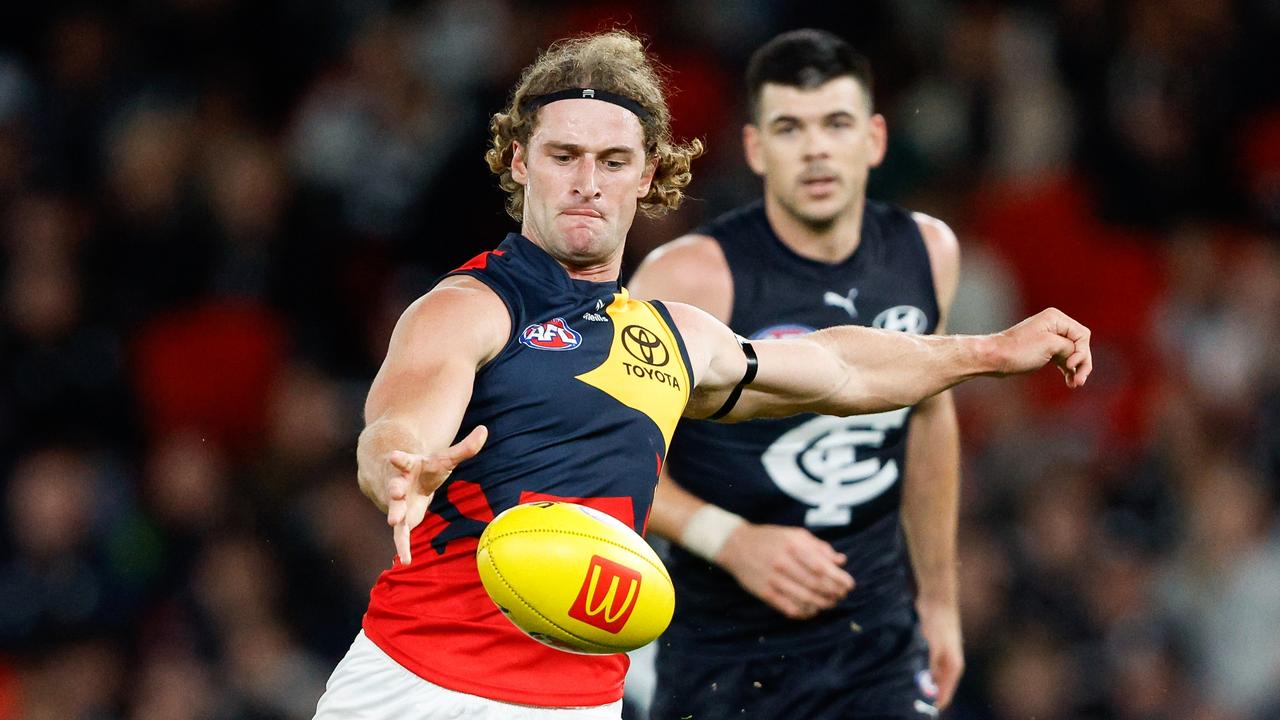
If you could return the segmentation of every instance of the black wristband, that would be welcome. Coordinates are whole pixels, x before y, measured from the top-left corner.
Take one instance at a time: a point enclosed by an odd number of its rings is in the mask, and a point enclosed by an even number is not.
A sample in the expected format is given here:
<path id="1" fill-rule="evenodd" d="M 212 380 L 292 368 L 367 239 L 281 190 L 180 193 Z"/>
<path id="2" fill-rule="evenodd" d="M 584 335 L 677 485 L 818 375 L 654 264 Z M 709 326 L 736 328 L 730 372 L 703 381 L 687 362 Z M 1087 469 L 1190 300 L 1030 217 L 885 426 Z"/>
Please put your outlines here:
<path id="1" fill-rule="evenodd" d="M 716 412 L 706 418 L 708 420 L 717 420 L 730 413 L 738 401 L 744 388 L 754 380 L 758 369 L 758 359 L 753 347 L 749 341 L 739 336 L 738 340 L 746 360 L 746 369 L 742 378 L 734 388 L 725 402 Z"/>

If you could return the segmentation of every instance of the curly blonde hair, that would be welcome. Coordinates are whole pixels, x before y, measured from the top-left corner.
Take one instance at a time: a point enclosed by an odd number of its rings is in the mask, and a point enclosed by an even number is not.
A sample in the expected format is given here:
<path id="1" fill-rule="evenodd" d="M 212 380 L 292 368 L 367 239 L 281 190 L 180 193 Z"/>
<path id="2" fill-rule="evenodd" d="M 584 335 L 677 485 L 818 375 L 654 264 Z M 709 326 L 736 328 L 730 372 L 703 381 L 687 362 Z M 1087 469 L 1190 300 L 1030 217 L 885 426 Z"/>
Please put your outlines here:
<path id="1" fill-rule="evenodd" d="M 613 31 L 558 41 L 541 54 L 523 73 L 506 110 L 493 115 L 490 126 L 492 142 L 485 158 L 492 172 L 499 176 L 499 184 L 509 195 L 507 211 L 517 221 L 523 221 L 524 187 L 512 179 L 511 166 L 516 140 L 526 147 L 536 125 L 537 109 L 527 110 L 526 102 L 535 97 L 568 88 L 591 88 L 614 93 L 632 99 L 648 112 L 649 118 L 641 118 L 647 159 L 656 159 L 656 170 L 649 192 L 638 204 L 642 213 L 654 218 L 679 207 L 692 177 L 691 162 L 705 151 L 701 139 L 678 145 L 673 142 L 661 68 L 648 57 L 639 38 L 625 31 Z"/>

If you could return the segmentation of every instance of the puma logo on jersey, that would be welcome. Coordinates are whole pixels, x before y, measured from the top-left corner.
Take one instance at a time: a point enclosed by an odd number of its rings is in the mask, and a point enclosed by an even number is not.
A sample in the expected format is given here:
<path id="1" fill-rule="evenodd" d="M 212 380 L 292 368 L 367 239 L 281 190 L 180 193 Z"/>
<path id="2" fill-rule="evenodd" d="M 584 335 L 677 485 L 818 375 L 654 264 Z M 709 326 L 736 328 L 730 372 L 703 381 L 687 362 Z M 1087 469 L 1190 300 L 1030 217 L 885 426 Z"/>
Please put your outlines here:
<path id="1" fill-rule="evenodd" d="M 842 308 L 849 314 L 850 318 L 856 318 L 858 314 L 854 302 L 858 294 L 857 288 L 851 288 L 846 295 L 842 296 L 835 292 L 831 291 L 826 291 L 823 298 L 825 304 L 831 306 Z"/>

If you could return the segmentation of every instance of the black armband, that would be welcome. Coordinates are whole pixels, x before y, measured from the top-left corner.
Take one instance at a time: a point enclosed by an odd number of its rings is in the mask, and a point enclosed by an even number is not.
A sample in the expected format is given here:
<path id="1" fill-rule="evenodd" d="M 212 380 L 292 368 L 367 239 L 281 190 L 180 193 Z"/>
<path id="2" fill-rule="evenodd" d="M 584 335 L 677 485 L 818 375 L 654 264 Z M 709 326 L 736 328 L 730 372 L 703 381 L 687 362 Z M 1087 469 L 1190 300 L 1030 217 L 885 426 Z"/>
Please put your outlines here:
<path id="1" fill-rule="evenodd" d="M 746 369 L 742 378 L 733 389 L 723 405 L 714 413 L 705 419 L 710 420 L 717 420 L 727 415 L 734 407 L 738 401 L 744 388 L 755 379 L 758 368 L 758 358 L 750 342 L 738 335 L 738 340 L 746 360 Z"/>

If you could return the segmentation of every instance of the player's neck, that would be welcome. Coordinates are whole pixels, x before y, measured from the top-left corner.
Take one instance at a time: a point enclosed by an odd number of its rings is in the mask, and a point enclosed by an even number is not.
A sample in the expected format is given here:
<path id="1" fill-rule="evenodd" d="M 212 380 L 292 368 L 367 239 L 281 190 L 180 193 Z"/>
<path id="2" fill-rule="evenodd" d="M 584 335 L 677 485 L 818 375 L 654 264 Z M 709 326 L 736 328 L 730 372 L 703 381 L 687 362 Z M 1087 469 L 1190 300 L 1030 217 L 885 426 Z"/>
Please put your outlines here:
<path id="1" fill-rule="evenodd" d="M 585 264 L 576 264 L 554 251 L 541 238 L 535 229 L 527 223 L 522 226 L 522 235 L 545 252 L 560 265 L 572 279 L 598 283 L 615 282 L 619 280 L 623 253 L 624 243 L 619 245 L 610 256 L 597 262 L 589 262 Z"/>
<path id="2" fill-rule="evenodd" d="M 582 268 L 570 266 L 558 260 L 572 279 L 598 283 L 611 282 L 616 282 L 620 276 L 621 259 L 619 258 L 615 261 L 611 261 L 605 264 Z"/>
<path id="3" fill-rule="evenodd" d="M 841 213 L 829 224 L 817 227 L 796 217 L 773 198 L 767 195 L 765 205 L 767 219 L 780 241 L 800 256 L 826 263 L 839 263 L 849 257 L 859 248 L 865 196 L 859 196 L 846 212 Z"/>

